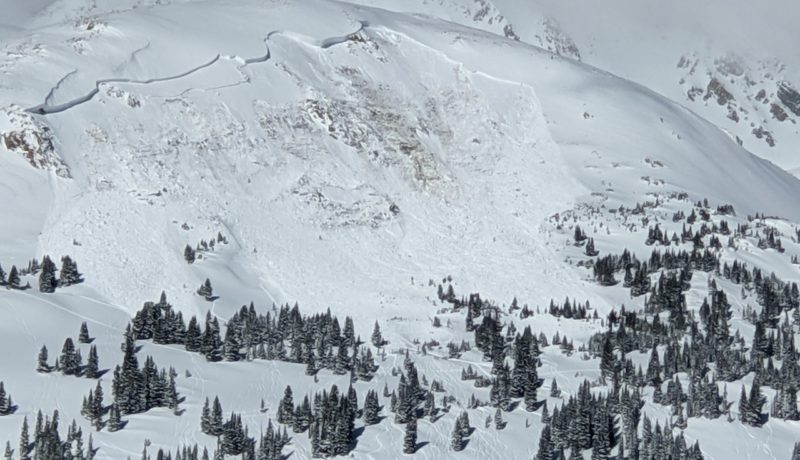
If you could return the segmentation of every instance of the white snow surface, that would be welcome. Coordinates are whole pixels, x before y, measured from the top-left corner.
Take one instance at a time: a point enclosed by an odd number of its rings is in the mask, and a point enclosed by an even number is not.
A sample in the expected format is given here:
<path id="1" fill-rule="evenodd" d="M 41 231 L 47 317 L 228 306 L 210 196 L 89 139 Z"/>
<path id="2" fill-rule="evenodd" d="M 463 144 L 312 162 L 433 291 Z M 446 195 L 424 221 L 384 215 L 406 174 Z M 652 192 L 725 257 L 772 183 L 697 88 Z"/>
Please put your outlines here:
<path id="1" fill-rule="evenodd" d="M 34 372 L 36 352 L 45 343 L 54 355 L 67 335 L 74 336 L 81 321 L 88 321 L 105 369 L 120 361 L 121 330 L 139 306 L 165 290 L 172 304 L 187 314 L 204 315 L 207 308 L 224 319 L 252 299 L 260 308 L 297 300 L 305 313 L 330 309 L 341 318 L 353 315 L 358 333 L 367 338 L 377 318 L 395 350 L 411 345 L 413 339 L 462 340 L 463 318 L 453 313 L 451 328 L 430 329 L 436 289 L 427 283 L 451 274 L 459 288 L 507 303 L 514 297 L 542 307 L 552 298 L 590 299 L 601 315 L 629 300 L 623 290 L 603 290 L 588 281 L 586 272 L 565 262 L 564 235 L 547 220 L 589 201 L 610 209 L 685 191 L 691 199 L 733 204 L 741 217 L 756 211 L 800 222 L 800 181 L 781 168 L 750 153 L 713 122 L 717 119 L 651 82 L 659 78 L 657 69 L 627 55 L 629 67 L 603 65 L 612 46 L 576 31 L 588 22 L 569 22 L 557 2 L 546 2 L 582 51 L 582 62 L 539 48 L 518 19 L 529 13 L 522 1 L 473 4 L 361 1 L 374 6 L 320 0 L 112 1 L 43 1 L 10 3 L 0 27 L 0 136 L 18 134 L 29 142 L 21 146 L 0 137 L 0 213 L 0 261 L 5 269 L 43 255 L 72 255 L 87 278 L 84 284 L 46 295 L 33 291 L 0 291 L 0 332 L 13 351 L 0 355 L 0 376 L 21 410 L 0 420 L 0 439 L 15 442 L 22 418 L 58 406 L 64 420 L 79 419 L 80 402 L 94 381 Z M 157 448 L 197 442 L 213 448 L 214 440 L 198 431 L 202 399 L 219 394 L 225 410 L 241 411 L 253 434 L 267 419 L 257 409 L 261 397 L 274 409 L 287 382 L 299 393 L 347 381 L 327 374 L 315 385 L 299 365 L 273 362 L 210 363 L 176 348 L 146 343 L 142 352 L 154 355 L 159 366 L 175 365 L 186 412 L 178 418 L 166 410 L 129 417 L 129 426 L 117 433 L 94 433 L 99 458 L 138 458 L 145 437 Z M 459 456 L 447 450 L 454 412 L 435 424 L 420 422 L 421 458 L 529 458 L 536 452 L 540 414 L 509 413 L 506 431 L 481 429 L 489 408 L 473 411 L 479 429 Z M 716 420 L 691 419 L 686 437 L 699 440 L 708 458 L 788 458 L 800 424 L 773 420 L 762 430 Z M 547 383 L 555 375 L 567 393 L 598 373 L 596 361 L 568 357 L 549 347 L 541 373 Z M 400 457 L 403 429 L 387 420 L 362 434 L 354 458 Z M 477 391 L 459 381 L 462 362 L 419 356 L 419 372 L 438 379 L 462 401 Z M 529 321 L 549 336 L 557 330 L 580 342 L 598 330 L 598 325 L 537 315 Z M 183 247 L 222 232 L 231 242 L 191 266 L 183 260 Z M 602 252 L 643 245 L 641 233 L 596 238 Z M 359 395 L 397 380 L 388 373 L 403 357 L 390 354 L 373 383 L 358 383 Z M 750 258 L 797 280 L 797 267 L 754 251 Z M 193 292 L 208 277 L 220 298 L 211 305 Z M 295 458 L 310 458 L 307 436 L 298 434 L 289 448 Z M 764 44 L 790 62 L 780 40 Z M 646 413 L 667 419 L 668 409 L 653 405 Z M 505 23 L 511 23 L 522 41 L 504 36 Z M 476 351 L 462 358 L 485 368 Z M 738 396 L 739 386 L 728 385 L 730 398 Z M 800 167 L 793 158 L 780 166 Z M 728 443 L 722 436 L 748 441 Z"/>
<path id="2" fill-rule="evenodd" d="M 401 2 L 390 0 L 357 0 L 363 3 L 398 11 L 430 15 L 515 38 L 592 65 L 641 84 L 691 109 L 724 129 L 751 151 L 796 174 L 800 167 L 798 119 L 777 97 L 778 87 L 786 81 L 796 90 L 800 87 L 800 62 L 795 44 L 800 40 L 800 33 L 795 25 L 800 9 L 797 4 L 780 0 L 768 0 L 755 4 L 746 0 L 711 0 L 698 3 L 690 0 L 663 2 L 652 0 L 615 0 L 600 2 L 589 0 L 562 1 L 544 0 L 412 0 Z M 723 103 L 707 91 L 712 80 L 719 82 L 732 98 Z M 775 104 L 790 116 L 782 121 L 772 111 Z"/>

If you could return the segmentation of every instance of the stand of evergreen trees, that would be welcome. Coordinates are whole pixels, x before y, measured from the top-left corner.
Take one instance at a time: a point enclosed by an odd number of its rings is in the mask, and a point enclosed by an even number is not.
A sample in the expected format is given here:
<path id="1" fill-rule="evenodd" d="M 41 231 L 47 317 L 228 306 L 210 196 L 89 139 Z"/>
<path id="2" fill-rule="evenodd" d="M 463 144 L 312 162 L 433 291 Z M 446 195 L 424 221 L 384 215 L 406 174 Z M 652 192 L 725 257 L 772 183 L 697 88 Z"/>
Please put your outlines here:
<path id="1" fill-rule="evenodd" d="M 201 258 L 203 253 L 211 251 L 214 251 L 217 244 L 227 244 L 228 240 L 220 233 L 218 232 L 217 236 L 211 238 L 207 241 L 203 239 L 200 242 L 196 244 L 195 248 L 188 244 L 185 246 L 183 256 L 188 264 L 193 264 L 197 258 Z M 187 225 L 185 229 L 189 229 Z"/>
<path id="2" fill-rule="evenodd" d="M 616 450 L 616 458 L 659 460 L 664 459 L 699 460 L 703 458 L 698 442 L 690 446 L 681 433 L 673 435 L 672 425 L 664 428 L 656 421 L 654 430 L 651 420 L 640 413 L 644 403 L 637 387 L 630 392 L 626 385 L 621 385 L 617 379 L 607 395 L 592 394 L 590 382 L 586 381 L 581 385 L 577 394 L 572 396 L 562 405 L 553 410 L 552 416 L 542 417 L 546 424 L 540 437 L 536 460 L 553 460 L 565 457 L 565 453 L 569 451 L 569 458 L 583 458 L 584 451 L 590 450 L 592 459 L 603 459 L 612 458 L 612 451 Z M 643 427 L 639 436 L 639 424 Z"/>
<path id="3" fill-rule="evenodd" d="M 131 333 L 136 340 L 152 339 L 155 343 L 184 345 L 186 350 L 203 354 L 210 361 L 233 361 L 259 359 L 274 360 L 305 364 L 309 375 L 314 375 L 319 369 L 329 369 L 338 374 L 352 374 L 356 379 L 370 380 L 377 369 L 372 351 L 368 347 L 363 347 L 359 338 L 355 336 L 353 320 L 346 316 L 343 328 L 337 318 L 329 312 L 307 316 L 301 314 L 298 306 L 290 307 L 286 305 L 263 314 L 256 312 L 254 305 L 244 306 L 227 321 L 223 340 L 218 319 L 208 312 L 203 328 L 194 316 L 186 326 L 181 312 L 175 312 L 163 292 L 158 303 L 146 302 L 133 319 Z"/>
<path id="4" fill-rule="evenodd" d="M 295 411 L 293 417 L 301 416 L 308 419 L 308 433 L 313 458 L 325 458 L 347 454 L 353 447 L 354 439 L 354 425 L 358 412 L 356 391 L 351 386 L 346 394 L 340 394 L 337 386 L 333 385 L 330 390 L 315 394 L 313 398 L 313 408 L 310 412 L 304 404 L 299 411 Z"/>
<path id="5" fill-rule="evenodd" d="M 20 460 L 92 460 L 99 449 L 94 447 L 91 433 L 86 439 L 81 429 L 74 420 L 67 428 L 66 436 L 62 438 L 59 429 L 59 413 L 56 409 L 51 416 L 44 416 L 40 410 L 37 414 L 36 421 L 31 430 L 27 417 L 24 418 L 21 426 L 19 442 L 17 449 L 12 448 L 11 443 L 7 442 L 5 450 L 5 458 L 9 459 L 16 458 Z"/>
<path id="6" fill-rule="evenodd" d="M 83 276 L 78 269 L 77 263 L 68 255 L 61 258 L 61 264 L 60 275 L 55 274 L 58 270 L 55 263 L 48 255 L 44 255 L 41 262 L 33 258 L 29 263 L 27 268 L 19 271 L 14 264 L 7 274 L 0 266 L 0 286 L 4 286 L 9 289 L 30 289 L 30 284 L 28 283 L 24 286 L 21 285 L 21 277 L 29 275 L 39 275 L 38 284 L 40 293 L 53 293 L 58 287 L 66 287 L 83 282 Z"/>
<path id="7" fill-rule="evenodd" d="M 71 338 L 66 338 L 61 353 L 56 359 L 52 367 L 48 362 L 48 358 L 49 354 L 46 346 L 42 346 L 37 358 L 37 371 L 41 373 L 48 373 L 52 371 L 61 371 L 64 375 L 81 376 L 92 379 L 98 378 L 101 374 L 97 350 L 94 344 L 90 346 L 87 360 L 84 366 L 81 353 Z"/>
<path id="8" fill-rule="evenodd" d="M 124 356 L 121 365 L 117 365 L 113 374 L 112 385 L 113 405 L 120 415 L 127 415 L 145 412 L 155 407 L 168 407 L 177 413 L 180 400 L 176 387 L 175 379 L 178 375 L 172 367 L 168 370 L 158 369 L 152 357 L 146 357 L 144 365 L 140 368 L 136 352 L 135 342 L 132 334 L 127 333 L 123 345 Z"/>

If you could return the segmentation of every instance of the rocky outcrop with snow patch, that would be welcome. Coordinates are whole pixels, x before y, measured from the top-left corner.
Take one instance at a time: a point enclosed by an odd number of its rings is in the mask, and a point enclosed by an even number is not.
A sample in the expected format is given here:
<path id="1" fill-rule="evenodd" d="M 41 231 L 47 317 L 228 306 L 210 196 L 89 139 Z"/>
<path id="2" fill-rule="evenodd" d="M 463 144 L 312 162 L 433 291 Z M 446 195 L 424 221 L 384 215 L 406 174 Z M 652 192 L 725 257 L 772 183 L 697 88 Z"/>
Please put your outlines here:
<path id="1" fill-rule="evenodd" d="M 33 167 L 41 169 L 52 170 L 58 175 L 66 178 L 70 177 L 69 168 L 64 164 L 56 151 L 54 135 L 50 128 L 40 120 L 16 106 L 11 106 L 0 109 L 0 136 L 2 147 L 6 150 L 24 157 Z"/>

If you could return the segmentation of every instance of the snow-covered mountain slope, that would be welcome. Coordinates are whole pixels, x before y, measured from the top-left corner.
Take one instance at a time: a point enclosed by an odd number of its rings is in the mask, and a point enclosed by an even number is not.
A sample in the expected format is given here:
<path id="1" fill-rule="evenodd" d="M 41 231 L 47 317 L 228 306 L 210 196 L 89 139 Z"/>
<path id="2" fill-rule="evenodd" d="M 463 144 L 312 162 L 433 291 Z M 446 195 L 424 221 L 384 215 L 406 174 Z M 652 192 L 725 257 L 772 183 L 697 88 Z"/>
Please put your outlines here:
<path id="1" fill-rule="evenodd" d="M 611 3 L 586 1 L 573 2 L 498 0 L 463 0 L 394 2 L 390 0 L 362 0 L 366 3 L 400 11 L 411 11 L 439 17 L 521 40 L 590 64 L 644 85 L 689 108 L 731 134 L 749 150 L 795 173 L 800 167 L 797 121 L 800 116 L 800 65 L 793 45 L 800 39 L 793 19 L 800 14 L 796 6 L 779 0 L 764 2 L 755 7 L 748 1 L 670 2 L 616 0 Z"/>
<path id="2" fill-rule="evenodd" d="M 91 271 L 109 274 L 99 284 L 116 302 L 138 304 L 139 286 L 118 285 L 116 272 L 127 270 L 146 285 L 158 285 L 160 268 L 178 274 L 187 301 L 197 280 L 182 268 L 179 250 L 227 225 L 255 269 L 281 292 L 308 268 L 286 275 L 301 250 L 306 260 L 380 261 L 363 271 L 394 285 L 392 278 L 376 275 L 389 268 L 444 270 L 488 258 L 483 245 L 459 250 L 460 242 L 493 232 L 498 251 L 516 255 L 518 244 L 539 232 L 537 223 L 589 191 L 605 193 L 622 200 L 648 192 L 678 190 L 734 204 L 738 209 L 797 217 L 785 198 L 796 195 L 799 183 L 736 146 L 715 128 L 640 87 L 523 45 L 441 23 L 321 3 L 324 21 L 312 22 L 297 3 L 258 9 L 247 3 L 225 4 L 193 3 L 192 15 L 219 18 L 219 27 L 210 31 L 186 19 L 181 4 L 98 18 L 87 40 L 88 55 L 71 48 L 86 31 L 71 24 L 47 29 L 53 40 L 41 53 L 55 58 L 28 56 L 10 70 L 10 79 L 27 77 L 25 90 L 3 93 L 9 117 L 4 132 L 37 131 L 15 121 L 45 111 L 34 120 L 56 135 L 52 154 L 69 165 L 73 180 L 58 181 L 54 210 L 40 240 L 43 251 L 65 252 L 81 239 L 77 255 Z M 416 254 L 463 256 L 437 268 L 412 259 Z M 377 252 L 370 258 L 349 249 L 366 238 Z M 339 284 L 352 274 L 333 268 L 318 267 Z M 138 241 L 153 241 L 147 253 L 128 254 Z M 445 235 L 431 247 L 430 231 Z M 278 300 L 297 298 L 299 292 L 288 292 Z M 333 301 L 329 293 L 309 301 Z M 444 228 L 429 228 L 436 221 L 446 221 Z M 386 246 L 399 248 L 383 256 Z M 400 258 L 387 265 L 386 256 Z M 396 203 L 401 213 L 388 211 Z"/>
<path id="3" fill-rule="evenodd" d="M 588 1 L 567 7 L 563 2 L 518 2 L 501 0 L 497 2 L 508 16 L 526 18 L 525 8 L 534 8 L 545 17 L 555 18 L 561 28 L 575 43 L 583 61 L 645 85 L 698 113 L 738 138 L 751 151 L 791 171 L 800 167 L 800 158 L 797 154 L 800 108 L 797 104 L 800 81 L 800 62 L 792 44 L 800 38 L 791 18 L 800 14 L 796 5 L 779 1 L 766 1 L 755 7 L 746 1 L 696 3 L 688 1 L 664 3 L 652 1 L 644 2 L 617 1 L 603 5 Z M 524 25 L 532 21 L 521 21 L 517 31 L 522 38 L 537 31 L 526 32 Z M 602 24 L 617 23 L 620 27 L 608 28 Z M 575 8 L 579 8 L 582 14 L 574 14 Z"/>
<path id="4" fill-rule="evenodd" d="M 86 320 L 94 332 L 104 368 L 120 361 L 121 331 L 140 305 L 165 290 L 177 310 L 203 318 L 208 308 L 223 321 L 252 300 L 260 307 L 298 301 L 305 312 L 324 311 L 353 316 L 358 334 L 367 338 L 376 319 L 382 323 L 392 351 L 372 383 L 359 382 L 358 391 L 398 384 L 390 368 L 403 362 L 402 347 L 416 348 L 415 340 L 462 341 L 474 336 L 464 332 L 463 315 L 434 300 L 438 279 L 451 274 L 462 295 L 474 291 L 505 304 L 514 296 L 542 307 L 552 298 L 589 299 L 601 318 L 621 304 L 644 306 L 620 288 L 600 289 L 564 243 L 575 221 L 592 228 L 603 255 L 633 248 L 645 259 L 642 233 L 653 220 L 667 222 L 672 213 L 702 199 L 735 207 L 739 224 L 756 212 L 789 219 L 770 223 L 781 227 L 788 254 L 754 248 L 755 235 L 741 244 L 746 255 L 727 254 L 796 280 L 798 270 L 787 259 L 798 251 L 788 238 L 800 216 L 800 180 L 746 151 L 719 128 L 675 102 L 639 84 L 515 39 L 499 4 L 459 10 L 445 2 L 426 12 L 442 18 L 405 14 L 401 6 L 375 3 L 382 8 L 319 0 L 306 2 L 265 1 L 117 2 L 62 1 L 16 10 L 18 27 L 4 31 L 0 89 L 0 174 L 7 198 L 0 206 L 7 219 L 0 227 L 0 264 L 24 267 L 31 258 L 69 254 L 78 261 L 87 281 L 51 294 L 12 290 L 0 292 L 4 334 L 20 351 L 2 359 L 3 378 L 21 409 L 0 421 L 0 439 L 15 439 L 22 416 L 58 406 L 65 420 L 80 418 L 80 399 L 95 382 L 35 371 L 35 355 L 43 343 L 53 351 Z M 213 448 L 215 441 L 198 430 L 203 398 L 220 395 L 226 410 L 242 411 L 252 435 L 266 422 L 256 405 L 264 397 L 274 409 L 286 384 L 310 391 L 348 382 L 327 372 L 312 384 L 301 365 L 265 361 L 213 364 L 181 349 L 147 342 L 140 354 L 153 354 L 159 366 L 175 366 L 186 412 L 178 418 L 161 409 L 130 416 L 124 431 L 95 433 L 101 458 L 138 456 L 144 439 L 166 449 L 197 442 Z M 542 428 L 539 418 L 520 409 L 508 413 L 506 431 L 477 430 L 462 458 L 530 458 Z M 790 451 L 796 422 L 775 421 L 775 437 L 750 427 L 736 427 L 757 440 L 751 445 L 702 444 L 708 458 Z M 467 363 L 489 372 L 476 350 L 454 360 L 417 356 L 420 372 L 441 380 L 461 406 L 476 390 L 458 378 Z M 583 377 L 598 378 L 598 360 L 565 355 L 553 347 L 545 350 L 541 373 L 575 395 Z M 388 419 L 362 435 L 353 453 L 358 459 L 400 454 L 403 429 Z M 522 322 L 551 337 L 556 330 L 583 344 L 603 325 L 539 315 Z M 453 412 L 443 421 L 421 425 L 422 457 L 448 458 Z M 184 258 L 184 249 L 222 233 L 229 241 L 191 265 Z M 728 425 L 718 420 L 691 422 L 686 437 L 693 441 L 723 432 Z M 660 203 L 647 221 L 619 216 L 647 201 Z M 305 435 L 296 435 L 292 445 L 298 458 L 308 458 L 311 448 Z M 211 304 L 195 292 L 206 277 L 220 298 Z M 485 31 L 457 24 L 455 10 L 481 23 Z M 647 410 L 665 420 L 670 411 L 652 403 Z M 430 328 L 433 314 L 453 327 Z M 473 413 L 479 422 L 490 412 L 482 407 Z M 742 382 L 734 382 L 727 392 L 737 396 Z M 581 214 L 593 208 L 601 217 Z"/>

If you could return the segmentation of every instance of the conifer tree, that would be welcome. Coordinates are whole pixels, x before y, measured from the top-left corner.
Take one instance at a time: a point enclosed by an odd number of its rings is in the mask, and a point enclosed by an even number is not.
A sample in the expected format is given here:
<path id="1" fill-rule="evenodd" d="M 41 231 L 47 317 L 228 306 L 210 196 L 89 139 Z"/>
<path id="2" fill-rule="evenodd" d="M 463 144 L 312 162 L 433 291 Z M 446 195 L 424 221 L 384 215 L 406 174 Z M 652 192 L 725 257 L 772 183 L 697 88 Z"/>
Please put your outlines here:
<path id="1" fill-rule="evenodd" d="M 246 430 L 243 426 L 240 415 L 232 413 L 228 421 L 223 426 L 223 432 L 220 441 L 224 453 L 230 455 L 240 455 L 245 450 L 246 445 L 250 443 Z"/>
<path id="2" fill-rule="evenodd" d="M 434 395 L 432 391 L 427 392 L 425 401 L 424 406 L 424 415 L 429 416 L 433 420 L 437 414 L 437 410 Z"/>
<path id="3" fill-rule="evenodd" d="M 218 361 L 222 359 L 222 341 L 220 337 L 220 330 L 217 318 L 211 316 L 210 312 L 208 312 L 206 318 L 206 323 L 201 342 L 201 351 L 205 356 L 208 361 Z"/>
<path id="4" fill-rule="evenodd" d="M 94 379 L 99 376 L 99 364 L 96 346 L 92 345 L 90 348 L 86 366 L 84 370 L 84 376 L 88 378 Z"/>
<path id="5" fill-rule="evenodd" d="M 406 454 L 413 454 L 416 452 L 417 438 L 417 422 L 416 418 L 411 418 L 406 425 L 406 429 L 404 439 L 404 443 L 403 452 Z"/>
<path id="6" fill-rule="evenodd" d="M 581 229 L 579 225 L 576 225 L 574 231 L 573 240 L 574 238 L 575 245 L 579 245 L 582 242 L 587 238 L 585 234 Z"/>
<path id="7" fill-rule="evenodd" d="M 537 404 L 537 394 L 538 376 L 535 370 L 535 364 L 533 364 L 524 387 L 523 400 L 526 411 L 531 412 L 535 411 Z"/>
<path id="8" fill-rule="evenodd" d="M 177 391 L 175 377 L 176 373 L 175 373 L 174 369 L 170 368 L 169 377 L 166 392 L 165 398 L 167 407 L 173 410 L 173 413 L 177 415 L 179 414 L 179 396 Z"/>
<path id="9" fill-rule="evenodd" d="M 97 431 L 101 430 L 103 426 L 102 418 L 104 410 L 103 397 L 104 399 L 102 387 L 100 381 L 98 381 L 95 388 L 94 393 L 93 405 L 91 408 L 92 416 L 92 420 L 94 424 Z"/>
<path id="10" fill-rule="evenodd" d="M 29 456 L 31 448 L 30 441 L 29 433 L 29 429 L 27 417 L 23 417 L 23 421 L 20 435 L 19 456 L 20 460 L 30 460 L 30 456 Z"/>
<path id="11" fill-rule="evenodd" d="M 201 421 L 200 426 L 203 433 L 210 435 L 212 431 L 211 424 L 211 411 L 208 397 L 206 397 L 201 413 Z"/>
<path id="12" fill-rule="evenodd" d="M 18 270 L 15 265 L 12 265 L 8 275 L 7 286 L 12 289 L 20 289 L 20 276 Z"/>
<path id="13" fill-rule="evenodd" d="M 556 379 L 555 380 L 555 376 L 552 381 L 551 386 L 550 396 L 554 398 L 559 398 L 561 395 L 561 391 L 558 387 Z"/>
<path id="14" fill-rule="evenodd" d="M 613 375 L 615 371 L 617 363 L 611 338 L 611 334 L 609 331 L 604 341 L 600 366 L 603 378 L 607 378 Z"/>
<path id="15" fill-rule="evenodd" d="M 463 435 L 460 424 L 460 418 L 455 424 L 452 433 L 450 446 L 452 450 L 457 451 L 461 451 L 465 448 L 464 443 Z"/>
<path id="16" fill-rule="evenodd" d="M 469 416 L 466 411 L 462 411 L 459 417 L 460 427 L 463 437 L 468 437 L 470 434 L 472 429 L 470 425 Z"/>
<path id="17" fill-rule="evenodd" d="M 108 429 L 111 433 L 122 429 L 123 425 L 121 419 L 120 411 L 116 403 L 111 405 L 109 412 L 109 418 L 107 424 Z"/>
<path id="18" fill-rule="evenodd" d="M 300 405 L 298 405 L 295 411 L 293 419 L 292 428 L 295 433 L 300 433 L 305 431 L 309 426 L 313 418 L 313 414 L 308 396 L 306 395 Z"/>
<path id="19" fill-rule="evenodd" d="M 91 340 L 88 329 L 87 323 L 85 321 L 81 323 L 79 334 L 78 341 L 83 344 L 87 344 L 91 342 Z"/>
<path id="20" fill-rule="evenodd" d="M 546 424 L 550 422 L 551 418 L 549 413 L 548 404 L 547 400 L 544 400 L 544 402 L 542 406 L 542 411 L 541 416 L 542 422 Z"/>
<path id="21" fill-rule="evenodd" d="M 553 442 L 551 436 L 551 429 L 549 424 L 544 426 L 540 436 L 539 445 L 535 460 L 553 460 L 553 453 L 554 447 Z"/>
<path id="22" fill-rule="evenodd" d="M 655 386 L 660 386 L 661 382 L 661 367 L 657 350 L 654 346 L 651 350 L 651 354 L 647 369 L 646 378 L 647 382 Z"/>
<path id="23" fill-rule="evenodd" d="M 349 315 L 345 319 L 345 323 L 344 328 L 342 333 L 345 343 L 345 345 L 352 348 L 357 345 L 356 341 L 354 325 L 353 319 Z"/>
<path id="24" fill-rule="evenodd" d="M 62 259 L 62 267 L 60 273 L 60 279 L 58 284 L 63 287 L 64 287 L 79 283 L 83 281 L 82 276 L 78 270 L 77 264 L 68 256 L 64 256 Z"/>
<path id="25" fill-rule="evenodd" d="M 316 359 L 313 351 L 309 346 L 308 352 L 306 358 L 306 365 L 305 374 L 311 376 L 315 376 L 318 371 L 316 365 Z"/>
<path id="26" fill-rule="evenodd" d="M 505 423 L 502 417 L 502 412 L 500 408 L 497 408 L 494 417 L 494 421 L 495 427 L 497 430 L 501 430 L 505 427 Z"/>
<path id="27" fill-rule="evenodd" d="M 381 333 L 379 325 L 376 320 L 374 327 L 371 337 L 371 341 L 375 347 L 382 347 L 385 343 Z"/>
<path id="28" fill-rule="evenodd" d="M 222 353 L 223 359 L 226 361 L 238 361 L 240 358 L 240 354 L 241 344 L 236 329 L 230 325 L 226 328 L 225 338 L 223 342 Z"/>
<path id="29" fill-rule="evenodd" d="M 761 393 L 759 385 L 757 381 L 754 381 L 749 393 L 750 396 L 746 395 L 744 385 L 742 388 L 742 392 L 740 396 L 740 406 L 739 404 L 740 419 L 742 422 L 752 426 L 759 426 L 763 423 L 762 418 L 762 409 L 766 399 Z"/>
<path id="30" fill-rule="evenodd" d="M 610 437 L 608 416 L 605 405 L 600 405 L 595 416 L 597 421 L 593 423 L 594 431 L 592 434 L 592 460 L 603 460 L 609 458 L 611 447 L 611 441 Z"/>
<path id="31" fill-rule="evenodd" d="M 594 240 L 593 238 L 588 238 L 587 245 L 586 243 L 585 250 L 585 255 L 590 256 L 590 257 L 595 256 L 599 254 L 599 252 L 595 249 Z"/>
<path id="32" fill-rule="evenodd" d="M 62 350 L 60 361 L 62 372 L 66 375 L 79 375 L 81 365 L 79 356 L 77 351 L 71 338 L 67 337 L 65 341 Z"/>
<path id="33" fill-rule="evenodd" d="M 287 385 L 285 389 L 284 396 L 279 405 L 277 415 L 277 421 L 280 423 L 287 424 L 291 423 L 294 412 L 293 396 L 291 387 Z"/>
<path id="34" fill-rule="evenodd" d="M 193 352 L 197 352 L 201 350 L 202 342 L 202 333 L 198 324 L 196 316 L 192 316 L 188 324 L 186 332 L 185 341 L 185 347 L 187 351 Z"/>
<path id="35" fill-rule="evenodd" d="M 90 432 L 88 439 L 85 456 L 83 460 L 93 460 L 95 455 L 96 451 L 93 444 L 93 438 L 91 433 Z"/>
<path id="36" fill-rule="evenodd" d="M 184 252 L 184 259 L 188 262 L 186 263 L 192 264 L 195 262 L 196 254 L 195 256 L 195 251 L 191 246 L 187 244 L 185 247 Z"/>
<path id="37" fill-rule="evenodd" d="M 365 425 L 372 425 L 378 423 L 380 419 L 379 414 L 380 409 L 379 404 L 378 397 L 377 393 L 373 390 L 368 390 L 364 404 L 363 417 Z"/>
<path id="38" fill-rule="evenodd" d="M 51 370 L 49 365 L 47 361 L 48 361 L 48 352 L 47 347 L 43 345 L 38 355 L 37 362 L 37 372 L 43 373 L 47 373 Z"/>
<path id="39" fill-rule="evenodd" d="M 213 295 L 213 289 L 210 281 L 207 277 L 204 282 L 197 290 L 197 294 L 209 301 L 213 300 L 214 296 Z"/>
<path id="40" fill-rule="evenodd" d="M 215 436 L 220 436 L 223 432 L 223 413 L 221 405 L 219 399 L 215 396 L 212 406 L 211 412 L 210 425 L 210 431 L 208 434 Z"/>
<path id="41" fill-rule="evenodd" d="M 54 293 L 57 286 L 56 267 L 48 255 L 44 255 L 42 262 L 41 271 L 39 277 L 39 291 L 43 293 Z"/>

